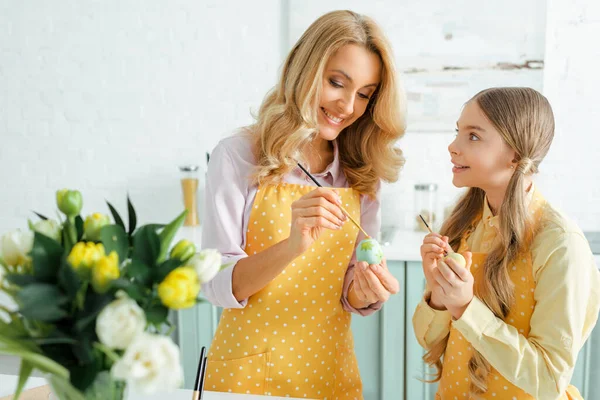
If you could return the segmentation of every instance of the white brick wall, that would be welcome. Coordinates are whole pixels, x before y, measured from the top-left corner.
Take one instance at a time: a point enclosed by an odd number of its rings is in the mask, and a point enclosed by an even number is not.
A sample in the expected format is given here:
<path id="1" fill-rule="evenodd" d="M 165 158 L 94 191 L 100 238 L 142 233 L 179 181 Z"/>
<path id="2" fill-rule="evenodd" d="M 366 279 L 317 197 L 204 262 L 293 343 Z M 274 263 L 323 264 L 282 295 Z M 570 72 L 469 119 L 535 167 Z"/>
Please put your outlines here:
<path id="1" fill-rule="evenodd" d="M 0 0 L 0 177 L 5 186 L 0 201 L 0 233 L 23 225 L 31 209 L 53 215 L 55 189 L 74 186 L 82 190 L 86 201 L 85 211 L 106 211 L 105 197 L 123 211 L 125 194 L 129 190 L 143 222 L 162 221 L 176 214 L 181 207 L 177 165 L 188 163 L 206 164 L 204 154 L 235 127 L 251 122 L 250 109 L 257 109 L 265 93 L 273 85 L 285 52 L 315 17 L 335 8 L 348 8 L 371 15 L 382 25 L 392 42 L 409 100 L 409 131 L 401 143 L 408 161 L 399 183 L 385 189 L 387 198 L 395 197 L 383 206 L 390 223 L 403 224 L 412 219 L 413 183 L 434 181 L 440 184 L 440 205 L 445 205 L 459 193 L 451 186 L 446 149 L 462 104 L 481 88 L 500 85 L 528 85 L 540 90 L 544 86 L 555 107 L 559 130 L 553 152 L 541 169 L 555 185 L 540 184 L 550 199 L 562 206 L 586 229 L 600 229 L 600 215 L 593 203 L 580 201 L 584 194 L 600 199 L 598 176 L 592 165 L 600 143 L 591 115 L 597 114 L 598 50 L 593 46 L 575 46 L 570 39 L 582 44 L 599 35 L 597 1 L 581 0 L 568 7 L 566 0 L 551 1 L 546 35 L 546 0 L 510 0 L 502 3 L 465 0 L 458 5 L 439 0 L 417 2 L 382 0 L 376 2 L 272 0 L 260 2 L 230 1 L 92 1 L 62 0 L 53 2 Z M 566 195 L 567 173 L 576 172 L 575 202 Z M 545 60 L 545 69 L 515 68 L 531 60 Z M 571 127 L 577 127 L 577 140 L 567 140 L 573 136 Z"/>
<path id="2" fill-rule="evenodd" d="M 600 124 L 600 48 L 597 43 L 600 36 L 600 2 L 596 0 L 551 0 L 548 4 L 548 15 L 546 41 L 546 65 L 544 77 L 544 91 L 554 108 L 556 123 L 556 136 L 552 147 L 542 167 L 545 173 L 541 176 L 540 184 L 547 198 L 562 209 L 570 216 L 585 230 L 600 230 Z"/>
<path id="3" fill-rule="evenodd" d="M 14 1 L 0 0 L 0 179 L 3 189 L 0 198 L 0 232 L 25 226 L 31 209 L 54 216 L 54 191 L 63 187 L 78 188 L 83 192 L 86 212 L 98 211 L 109 212 L 103 200 L 108 199 L 124 212 L 126 192 L 131 194 L 143 222 L 159 222 L 175 216 L 182 208 L 177 166 L 187 163 L 195 163 L 205 167 L 205 152 L 213 148 L 219 138 L 238 126 L 251 122 L 250 109 L 257 108 L 266 91 L 274 84 L 281 59 L 280 32 L 280 1 L 271 0 L 258 3 L 239 0 L 226 2 L 213 1 L 103 0 Z"/>

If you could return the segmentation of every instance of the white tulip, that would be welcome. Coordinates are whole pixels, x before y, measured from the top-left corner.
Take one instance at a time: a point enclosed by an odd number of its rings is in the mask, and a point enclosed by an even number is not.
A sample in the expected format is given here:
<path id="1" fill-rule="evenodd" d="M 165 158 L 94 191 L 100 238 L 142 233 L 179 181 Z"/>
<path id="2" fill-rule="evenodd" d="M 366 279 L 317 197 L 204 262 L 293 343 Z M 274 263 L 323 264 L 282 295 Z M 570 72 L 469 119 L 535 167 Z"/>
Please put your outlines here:
<path id="1" fill-rule="evenodd" d="M 33 225 L 33 230 L 53 239 L 58 242 L 61 243 L 62 227 L 58 222 L 54 220 L 49 219 L 47 220 L 41 220 L 37 222 Z"/>
<path id="2" fill-rule="evenodd" d="M 26 264 L 30 260 L 29 253 L 31 252 L 33 245 L 33 232 L 29 231 L 24 231 L 16 230 L 2 236 L 0 243 L 0 256 L 4 261 L 5 265 L 13 267 L 22 266 Z"/>
<path id="3" fill-rule="evenodd" d="M 112 302 L 101 311 L 96 322 L 96 332 L 101 343 L 112 349 L 126 349 L 136 337 L 144 331 L 146 324 L 146 319 L 144 311 L 133 299 L 129 298 L 125 292 L 119 291 L 116 295 L 117 299 Z"/>
<path id="4" fill-rule="evenodd" d="M 200 282 L 205 283 L 213 279 L 221 268 L 221 264 L 222 258 L 220 253 L 214 249 L 205 249 L 193 256 L 186 264 L 193 267 L 196 271 L 199 278 Z"/>
<path id="5" fill-rule="evenodd" d="M 149 394 L 171 390 L 180 387 L 183 381 L 183 370 L 180 363 L 180 356 L 178 347 L 174 344 L 170 337 L 145 333 L 141 333 L 130 345 L 121 359 L 112 366 L 112 374 L 115 379 L 126 381 L 128 386 L 135 392 Z"/>

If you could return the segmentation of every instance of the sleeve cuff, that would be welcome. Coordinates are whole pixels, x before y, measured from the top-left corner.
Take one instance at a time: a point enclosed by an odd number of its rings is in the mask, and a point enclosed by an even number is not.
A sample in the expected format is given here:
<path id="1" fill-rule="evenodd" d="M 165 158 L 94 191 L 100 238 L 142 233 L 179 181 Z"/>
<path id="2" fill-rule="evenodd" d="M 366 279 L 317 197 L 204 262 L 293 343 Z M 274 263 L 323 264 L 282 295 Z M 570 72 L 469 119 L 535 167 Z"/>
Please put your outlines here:
<path id="1" fill-rule="evenodd" d="M 367 307 L 358 309 L 352 307 L 348 300 L 348 294 L 350 285 L 354 278 L 354 269 L 355 267 L 353 263 L 349 267 L 346 273 L 344 281 L 342 293 L 341 300 L 342 305 L 345 311 L 353 313 L 359 315 L 364 316 L 368 316 L 380 310 L 383 306 L 383 302 L 378 302 L 371 304 Z"/>
<path id="2" fill-rule="evenodd" d="M 477 297 L 474 297 L 459 320 L 454 320 L 453 326 L 462 333 L 467 340 L 473 344 L 479 341 L 488 327 L 496 321 L 496 317 L 490 309 Z"/>
<path id="3" fill-rule="evenodd" d="M 248 299 L 245 299 L 240 302 L 234 297 L 232 290 L 232 276 L 235 265 L 232 265 L 222 270 L 210 281 L 202 285 L 202 289 L 207 299 L 214 305 L 225 308 L 244 308 L 247 304 Z M 231 258 L 228 262 L 232 262 Z M 239 260 L 235 260 L 236 264 Z"/>
<path id="4" fill-rule="evenodd" d="M 428 303 L 428 293 L 425 294 L 421 301 L 417 306 L 413 316 L 413 326 L 415 333 L 415 335 L 422 346 L 426 348 L 448 332 L 451 321 L 451 314 L 446 310 L 437 310 L 432 308 Z"/>

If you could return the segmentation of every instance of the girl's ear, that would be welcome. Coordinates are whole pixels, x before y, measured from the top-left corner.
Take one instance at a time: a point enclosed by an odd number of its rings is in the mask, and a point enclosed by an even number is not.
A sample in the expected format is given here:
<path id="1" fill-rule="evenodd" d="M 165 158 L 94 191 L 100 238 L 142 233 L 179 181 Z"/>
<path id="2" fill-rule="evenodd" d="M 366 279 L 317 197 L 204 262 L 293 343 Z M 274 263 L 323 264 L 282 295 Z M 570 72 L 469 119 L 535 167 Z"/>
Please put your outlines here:
<path id="1" fill-rule="evenodd" d="M 516 168 L 516 164 L 518 163 L 519 159 L 518 155 L 517 155 L 516 151 L 513 150 L 511 153 L 512 156 L 511 165 L 510 167 L 512 168 Z"/>

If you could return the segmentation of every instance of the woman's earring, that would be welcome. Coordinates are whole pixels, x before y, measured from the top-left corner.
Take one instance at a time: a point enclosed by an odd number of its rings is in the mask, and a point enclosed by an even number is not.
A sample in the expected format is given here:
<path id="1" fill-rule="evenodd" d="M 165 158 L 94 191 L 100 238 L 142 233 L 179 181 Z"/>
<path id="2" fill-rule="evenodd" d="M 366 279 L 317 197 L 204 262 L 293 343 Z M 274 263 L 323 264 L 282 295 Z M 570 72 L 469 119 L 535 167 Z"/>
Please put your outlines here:
<path id="1" fill-rule="evenodd" d="M 514 165 L 510 165 L 510 168 L 513 169 L 514 169 Z"/>

